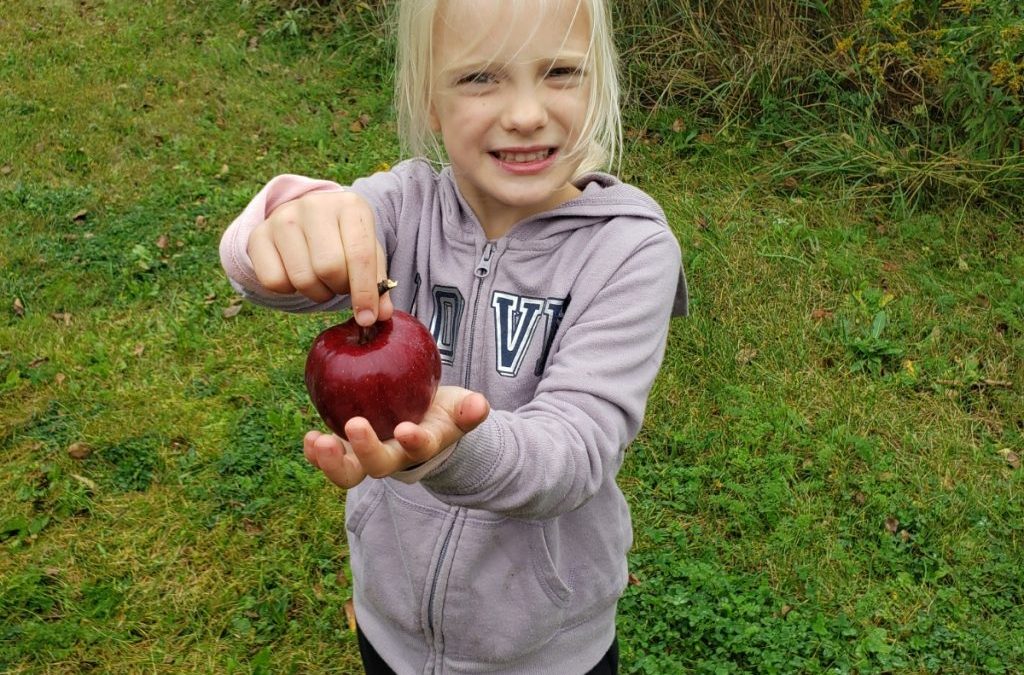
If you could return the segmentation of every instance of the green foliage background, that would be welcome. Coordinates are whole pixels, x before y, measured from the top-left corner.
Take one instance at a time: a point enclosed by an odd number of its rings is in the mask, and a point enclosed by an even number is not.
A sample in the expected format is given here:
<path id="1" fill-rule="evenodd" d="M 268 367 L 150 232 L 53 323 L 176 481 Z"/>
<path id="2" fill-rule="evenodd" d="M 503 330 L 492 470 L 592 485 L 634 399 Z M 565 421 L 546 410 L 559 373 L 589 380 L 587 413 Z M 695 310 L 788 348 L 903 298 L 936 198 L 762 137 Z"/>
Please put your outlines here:
<path id="1" fill-rule="evenodd" d="M 655 133 L 672 130 L 675 143 L 690 143 L 707 133 L 730 140 L 752 133 L 773 142 L 777 160 L 764 167 L 774 179 L 840 188 L 851 198 L 889 201 L 888 206 L 911 211 L 920 205 L 985 202 L 990 207 L 1020 210 L 1024 174 L 1024 6 L 1014 0 L 656 0 L 652 2 L 611 2 L 632 106 L 648 115 L 642 126 Z M 386 34 L 392 5 L 386 0 L 245 0 L 244 4 L 265 15 L 273 32 L 295 36 L 313 32 L 331 34 L 354 23 Z"/>
<path id="2" fill-rule="evenodd" d="M 632 581 L 619 607 L 624 672 L 1018 672 L 1024 669 L 1024 600 L 1020 455 L 1024 453 L 1024 231 L 1019 210 L 1019 8 L 1008 2 L 768 3 L 616 3 L 631 94 L 625 175 L 660 200 L 683 247 L 693 295 L 692 317 L 673 323 L 666 362 L 620 479 L 635 517 Z M 51 0 L 5 3 L 0 20 L 0 429 L 0 672 L 358 672 L 358 656 L 343 607 L 350 594 L 340 496 L 301 458 L 300 438 L 318 423 L 301 386 L 305 347 L 335 316 L 286 316 L 239 304 L 220 270 L 215 248 L 222 230 L 269 177 L 286 171 L 349 181 L 396 160 L 385 11 L 377 4 L 352 2 Z"/>

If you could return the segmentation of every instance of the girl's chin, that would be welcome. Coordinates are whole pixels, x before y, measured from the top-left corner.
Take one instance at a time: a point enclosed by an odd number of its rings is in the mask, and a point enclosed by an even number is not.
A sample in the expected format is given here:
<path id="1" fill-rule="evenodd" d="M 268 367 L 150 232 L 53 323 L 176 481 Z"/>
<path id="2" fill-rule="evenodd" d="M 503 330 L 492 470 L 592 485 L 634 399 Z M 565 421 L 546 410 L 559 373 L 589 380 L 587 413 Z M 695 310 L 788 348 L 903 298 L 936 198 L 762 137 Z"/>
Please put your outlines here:
<path id="1" fill-rule="evenodd" d="M 492 195 L 495 201 L 500 203 L 508 208 L 520 210 L 524 212 L 535 213 L 554 208 L 567 201 L 572 199 L 579 194 L 579 190 L 567 183 L 564 187 L 556 190 L 544 189 L 522 191 L 524 190 L 509 191 Z"/>
<path id="2" fill-rule="evenodd" d="M 474 180 L 469 176 L 455 171 L 456 180 L 464 196 L 471 202 L 488 203 L 500 208 L 521 210 L 525 212 L 538 212 L 552 208 L 576 197 L 580 192 L 571 182 L 571 173 L 559 171 L 530 176 L 510 176 L 506 174 L 493 174 L 482 180 Z"/>

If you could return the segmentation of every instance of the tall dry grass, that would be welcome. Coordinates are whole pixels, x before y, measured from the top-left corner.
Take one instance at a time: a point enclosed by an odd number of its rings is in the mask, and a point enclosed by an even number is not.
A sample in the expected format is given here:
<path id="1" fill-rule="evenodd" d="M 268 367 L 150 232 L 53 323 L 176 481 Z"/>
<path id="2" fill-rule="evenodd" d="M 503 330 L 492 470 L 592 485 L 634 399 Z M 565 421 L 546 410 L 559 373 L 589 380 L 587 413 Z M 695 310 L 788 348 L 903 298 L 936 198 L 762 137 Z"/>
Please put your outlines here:
<path id="1" fill-rule="evenodd" d="M 860 3 L 854 0 L 840 0 L 827 6 L 804 0 L 728 0 L 685 2 L 677 0 L 639 3 L 615 3 L 625 70 L 629 78 L 631 99 L 639 105 L 674 104 L 688 106 L 701 116 L 717 119 L 724 124 L 749 120 L 751 113 L 760 109 L 766 96 L 782 96 L 812 100 L 820 95 L 810 83 L 817 73 L 828 70 L 833 41 L 854 25 Z"/>
<path id="2" fill-rule="evenodd" d="M 776 177 L 843 188 L 855 196 L 911 208 L 950 199 L 960 204 L 983 202 L 1011 212 L 1024 206 L 1024 4 L 1012 0 L 653 0 L 646 2 L 613 2 L 629 108 L 652 120 L 660 111 L 677 111 L 703 130 L 734 137 L 755 131 L 758 138 L 773 140 L 779 157 L 767 170 Z M 239 0 L 263 12 L 272 32 L 296 34 L 304 32 L 386 35 L 392 0 Z"/>

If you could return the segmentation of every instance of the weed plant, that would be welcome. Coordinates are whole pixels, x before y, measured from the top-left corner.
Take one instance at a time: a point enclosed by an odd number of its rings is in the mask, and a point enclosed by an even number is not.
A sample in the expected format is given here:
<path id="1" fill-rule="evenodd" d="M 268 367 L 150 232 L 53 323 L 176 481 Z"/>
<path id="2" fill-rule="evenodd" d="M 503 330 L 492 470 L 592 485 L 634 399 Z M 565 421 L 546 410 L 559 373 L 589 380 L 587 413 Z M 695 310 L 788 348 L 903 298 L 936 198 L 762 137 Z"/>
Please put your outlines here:
<path id="1" fill-rule="evenodd" d="M 387 46 L 375 3 L 112 1 L 101 3 L 6 3 L 1 20 L 0 101 L 0 600 L 0 673 L 156 672 L 359 672 L 357 646 L 345 608 L 350 595 L 341 495 L 301 458 L 300 436 L 318 423 L 301 385 L 305 348 L 336 315 L 286 316 L 239 303 L 219 267 L 216 249 L 221 231 L 268 178 L 287 171 L 348 181 L 396 160 Z M 647 99 L 634 88 L 625 175 L 660 200 L 682 245 L 692 293 L 692 317 L 674 322 L 641 437 L 629 448 L 620 480 L 635 518 L 630 583 L 620 604 L 621 669 L 626 673 L 1021 672 L 1024 668 L 1024 544 L 1021 455 L 1024 451 L 1024 234 L 1019 219 L 971 202 L 898 198 L 904 184 L 837 163 L 829 174 L 823 146 L 844 143 L 840 131 L 802 127 L 782 146 L 785 107 L 769 107 L 823 66 L 833 47 L 730 90 L 706 71 L 706 96 L 655 82 Z M 621 3 L 631 72 L 684 63 L 635 58 L 642 44 L 668 54 L 681 27 L 711 40 L 707 21 L 735 21 L 733 45 L 757 21 L 761 31 L 802 29 L 801 46 L 862 32 L 860 4 L 787 4 L 771 22 L 730 4 Z M 816 156 L 822 173 L 793 173 L 780 162 Z M 900 108 L 878 105 L 870 123 L 880 125 Z M 962 21 L 997 14 L 978 2 Z M 854 149 L 871 142 L 865 127 L 856 126 Z"/>
<path id="2" fill-rule="evenodd" d="M 887 198 L 906 210 L 937 199 L 961 203 L 981 201 L 997 208 L 1019 210 L 1024 178 L 1024 7 L 1012 0 L 879 0 L 826 2 L 741 0 L 718 2 L 659 1 L 616 5 L 624 29 L 623 46 L 636 100 L 647 107 L 674 106 L 689 111 L 676 125 L 728 134 L 732 127 L 755 128 L 782 151 L 767 167 L 776 182 L 795 179 L 838 186 L 863 199 Z"/>

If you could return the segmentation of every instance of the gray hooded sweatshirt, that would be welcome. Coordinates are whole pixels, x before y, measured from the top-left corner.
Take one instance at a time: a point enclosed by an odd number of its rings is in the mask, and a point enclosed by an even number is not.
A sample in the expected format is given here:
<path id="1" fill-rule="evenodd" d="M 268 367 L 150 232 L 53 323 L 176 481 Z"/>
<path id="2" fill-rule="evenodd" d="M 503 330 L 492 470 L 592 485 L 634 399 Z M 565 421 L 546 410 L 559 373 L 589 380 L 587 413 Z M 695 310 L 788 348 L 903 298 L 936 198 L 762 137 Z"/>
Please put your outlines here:
<path id="1" fill-rule="evenodd" d="M 248 235 L 276 206 L 314 190 L 353 190 L 370 202 L 388 259 L 389 276 L 400 283 L 391 294 L 395 307 L 412 313 L 430 328 L 443 358 L 442 382 L 484 393 L 492 413 L 478 428 L 425 464 L 387 478 L 365 480 L 346 494 L 346 521 L 357 621 L 371 643 L 397 673 L 584 673 L 598 662 L 614 640 L 616 603 L 627 584 L 627 553 L 632 541 L 629 508 L 615 480 L 627 447 L 639 431 L 649 392 L 662 361 L 671 312 L 685 313 L 686 293 L 678 245 L 659 206 L 648 195 L 605 174 L 588 174 L 577 181 L 579 197 L 519 223 L 501 239 L 490 241 L 459 192 L 449 167 L 439 172 L 424 160 L 410 160 L 346 187 L 286 174 L 271 181 L 227 230 L 221 242 L 221 260 L 234 287 L 255 303 L 290 311 L 330 310 L 347 306 L 347 297 L 316 305 L 302 296 L 273 294 L 258 283 L 246 252 Z"/>

